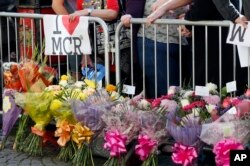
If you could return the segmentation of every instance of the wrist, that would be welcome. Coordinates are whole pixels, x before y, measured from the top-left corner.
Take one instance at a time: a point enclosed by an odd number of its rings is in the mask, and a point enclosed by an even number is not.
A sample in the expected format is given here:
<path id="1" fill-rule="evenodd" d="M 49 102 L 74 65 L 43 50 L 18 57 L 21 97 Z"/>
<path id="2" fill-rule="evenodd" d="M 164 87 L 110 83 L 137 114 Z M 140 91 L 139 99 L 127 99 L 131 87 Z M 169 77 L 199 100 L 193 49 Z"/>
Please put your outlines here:
<path id="1" fill-rule="evenodd" d="M 91 16 L 91 14 L 93 10 L 93 9 L 88 8 L 87 11 L 87 16 Z"/>

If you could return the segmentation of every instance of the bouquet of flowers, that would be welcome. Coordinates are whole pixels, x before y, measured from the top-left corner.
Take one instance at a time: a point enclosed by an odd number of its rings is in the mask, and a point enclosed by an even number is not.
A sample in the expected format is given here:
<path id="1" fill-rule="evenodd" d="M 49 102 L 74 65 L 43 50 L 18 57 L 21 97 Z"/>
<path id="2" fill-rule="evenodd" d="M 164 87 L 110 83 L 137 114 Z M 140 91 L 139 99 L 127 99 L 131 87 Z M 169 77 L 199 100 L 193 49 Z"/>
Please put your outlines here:
<path id="1" fill-rule="evenodd" d="M 135 153 L 141 158 L 139 159 L 143 161 L 143 166 L 147 166 L 148 165 L 153 166 L 157 166 L 158 165 L 157 158 L 157 148 L 160 144 L 163 138 L 167 135 L 165 130 L 166 122 L 167 121 L 164 113 L 164 109 L 160 108 L 156 109 L 158 110 L 144 111 L 139 111 L 139 118 L 141 123 L 140 126 L 141 127 L 139 136 L 138 137 L 138 143 L 135 147 Z"/>
<path id="2" fill-rule="evenodd" d="M 135 108 L 126 101 L 124 101 L 119 103 L 115 106 L 109 111 L 104 114 L 102 118 L 104 121 L 106 125 L 106 130 L 104 138 L 105 142 L 104 144 L 104 148 L 108 150 L 110 155 L 109 159 L 108 159 L 104 165 L 107 166 L 125 166 L 126 161 L 125 160 L 125 155 L 127 152 L 126 145 L 132 141 L 137 135 L 139 131 L 139 120 L 137 114 L 138 113 L 134 110 Z"/>
<path id="3" fill-rule="evenodd" d="M 229 97 L 224 99 L 222 106 L 222 109 L 221 107 L 217 107 L 215 111 L 216 112 L 218 117 L 214 122 L 202 125 L 202 130 L 201 135 L 200 137 L 202 141 L 210 145 L 214 145 L 222 139 L 233 138 L 237 139 L 240 143 L 244 145 L 247 144 L 250 138 L 250 123 L 249 119 L 250 115 L 250 103 L 248 99 L 245 99 L 237 97 L 233 98 Z"/>
<path id="4" fill-rule="evenodd" d="M 92 95 L 88 97 L 85 101 L 76 100 L 72 100 L 71 103 L 74 115 L 74 116 L 78 122 L 78 126 L 81 125 L 82 127 L 75 128 L 73 131 L 73 135 L 77 136 L 77 133 L 85 131 L 87 132 L 87 137 L 88 137 L 87 141 L 83 142 L 81 137 L 76 137 L 72 140 L 75 141 L 78 146 L 78 149 L 73 159 L 73 163 L 77 165 L 94 165 L 92 157 L 92 151 L 91 153 L 90 143 L 97 137 L 104 127 L 104 124 L 101 117 L 104 113 L 110 109 L 113 104 L 108 94 L 105 90 L 101 89 Z M 83 128 L 86 130 L 81 130 L 81 128 Z M 84 136 L 84 132 L 82 135 Z"/>
<path id="5" fill-rule="evenodd" d="M 8 136 L 10 132 L 17 120 L 19 116 L 22 111 L 15 103 L 14 94 L 15 94 L 15 90 L 7 89 L 5 89 L 3 95 L 3 110 L 2 127 L 2 135 L 3 137 L 1 141 L 2 141 L 0 147 L 1 145 L 0 149 L 4 148 L 5 142 L 6 141 Z"/>
<path id="6" fill-rule="evenodd" d="M 34 127 L 31 127 L 31 132 L 28 137 L 24 140 L 23 145 L 21 149 L 25 152 L 29 153 L 29 154 L 34 156 L 38 155 L 42 155 L 42 148 L 43 140 L 46 136 L 46 132 L 45 127 L 51 122 L 52 118 L 53 118 L 49 108 L 50 108 L 50 104 L 54 97 L 51 93 L 47 92 L 44 92 L 40 93 L 20 93 L 16 99 L 16 103 L 23 108 L 25 112 L 35 123 Z"/>

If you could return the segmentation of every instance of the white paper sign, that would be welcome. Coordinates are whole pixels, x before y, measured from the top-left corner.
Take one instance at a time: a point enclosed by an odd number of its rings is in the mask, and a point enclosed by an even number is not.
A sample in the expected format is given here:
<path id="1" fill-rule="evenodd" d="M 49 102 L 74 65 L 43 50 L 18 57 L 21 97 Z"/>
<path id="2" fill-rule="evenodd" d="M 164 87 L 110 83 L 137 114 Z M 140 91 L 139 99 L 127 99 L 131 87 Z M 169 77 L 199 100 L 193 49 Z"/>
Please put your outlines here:
<path id="1" fill-rule="evenodd" d="M 74 55 L 91 54 L 91 49 L 88 31 L 88 27 L 89 23 L 88 21 L 88 17 L 77 17 L 72 21 L 69 20 L 69 16 L 67 15 L 45 15 L 43 18 L 44 27 L 45 39 L 45 54 L 48 55 Z"/>
<path id="2" fill-rule="evenodd" d="M 236 24 L 230 23 L 229 32 L 227 38 L 227 43 L 238 45 L 246 46 L 250 47 L 250 28 L 245 28 L 241 25 L 240 24 Z M 248 21 L 248 25 L 250 25 L 249 23 Z"/>
<path id="3" fill-rule="evenodd" d="M 135 86 L 125 85 L 123 85 L 123 89 L 122 92 L 126 94 L 133 95 L 135 94 Z"/>
<path id="4" fill-rule="evenodd" d="M 195 86 L 195 95 L 200 96 L 209 96 L 209 91 L 208 87 L 202 86 Z"/>
<path id="5" fill-rule="evenodd" d="M 239 58 L 240 63 L 241 67 L 248 67 L 250 64 L 250 47 L 243 46 L 237 45 L 237 47 Z"/>
<path id="6" fill-rule="evenodd" d="M 228 93 L 231 92 L 233 92 L 237 90 L 236 85 L 236 81 L 234 81 L 226 83 L 226 88 Z"/>

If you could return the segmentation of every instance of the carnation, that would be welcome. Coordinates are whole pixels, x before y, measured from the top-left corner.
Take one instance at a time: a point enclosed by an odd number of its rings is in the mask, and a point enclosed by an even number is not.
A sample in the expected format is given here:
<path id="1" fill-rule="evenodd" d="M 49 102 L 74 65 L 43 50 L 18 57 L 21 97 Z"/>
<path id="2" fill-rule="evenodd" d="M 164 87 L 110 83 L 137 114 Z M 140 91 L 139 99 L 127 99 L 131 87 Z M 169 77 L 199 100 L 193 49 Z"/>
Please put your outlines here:
<path id="1" fill-rule="evenodd" d="M 218 105 L 220 102 L 220 97 L 217 95 L 213 95 L 209 96 L 204 96 L 203 99 L 204 99 L 206 103 L 214 105 Z"/>

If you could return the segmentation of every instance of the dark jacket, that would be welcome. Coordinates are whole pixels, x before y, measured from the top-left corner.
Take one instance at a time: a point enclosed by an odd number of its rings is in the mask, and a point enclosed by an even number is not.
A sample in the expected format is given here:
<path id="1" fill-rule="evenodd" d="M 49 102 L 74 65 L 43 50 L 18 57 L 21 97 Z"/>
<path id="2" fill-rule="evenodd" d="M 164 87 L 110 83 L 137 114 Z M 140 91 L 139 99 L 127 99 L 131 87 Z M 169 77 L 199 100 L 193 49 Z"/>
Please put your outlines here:
<path id="1" fill-rule="evenodd" d="M 132 15 L 133 18 L 143 18 L 144 9 L 146 0 L 127 0 L 126 9 L 126 14 L 128 14 Z M 137 26 L 136 24 L 133 30 L 133 33 L 136 34 L 137 34 L 137 33 L 139 29 L 140 25 L 138 24 Z"/>
<path id="2" fill-rule="evenodd" d="M 127 0 L 126 6 L 126 10 L 125 14 L 129 14 L 134 18 L 143 18 L 145 4 L 146 0 Z M 140 24 L 134 24 L 133 27 L 133 40 L 132 38 L 133 42 L 133 54 L 135 55 L 134 57 L 134 61 L 137 61 L 137 50 L 134 48 L 137 48 L 137 41 L 136 43 L 137 35 L 138 31 L 140 27 Z"/>
<path id="3" fill-rule="evenodd" d="M 244 14 L 248 19 L 249 21 L 250 19 L 250 0 L 242 0 L 243 10 L 244 10 Z"/>
<path id="4" fill-rule="evenodd" d="M 222 20 L 227 19 L 225 20 L 230 20 L 234 21 L 239 15 L 239 13 L 235 7 L 231 4 L 229 0 L 193 0 L 193 4 L 191 5 L 191 9 L 187 12 L 186 17 L 187 20 L 195 21 L 204 20 Z"/>

